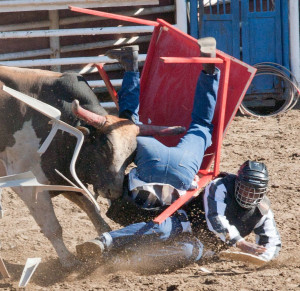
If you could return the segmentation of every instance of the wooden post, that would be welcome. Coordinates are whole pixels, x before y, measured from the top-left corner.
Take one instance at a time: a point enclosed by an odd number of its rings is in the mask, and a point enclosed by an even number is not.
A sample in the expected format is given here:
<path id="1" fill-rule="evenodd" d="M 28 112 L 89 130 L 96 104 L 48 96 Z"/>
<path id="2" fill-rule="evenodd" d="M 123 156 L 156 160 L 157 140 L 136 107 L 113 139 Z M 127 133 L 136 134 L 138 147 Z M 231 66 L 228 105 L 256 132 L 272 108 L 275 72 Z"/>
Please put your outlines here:
<path id="1" fill-rule="evenodd" d="M 58 36 L 53 36 L 49 38 L 50 46 L 50 48 L 52 52 L 50 58 L 54 59 L 59 58 L 60 58 L 60 40 Z M 49 29 L 59 29 L 59 14 L 58 10 L 50 10 L 49 13 L 49 18 L 50 22 Z M 61 66 L 59 65 L 53 65 L 52 67 L 51 65 L 51 70 L 54 71 L 60 72 L 61 70 Z"/>

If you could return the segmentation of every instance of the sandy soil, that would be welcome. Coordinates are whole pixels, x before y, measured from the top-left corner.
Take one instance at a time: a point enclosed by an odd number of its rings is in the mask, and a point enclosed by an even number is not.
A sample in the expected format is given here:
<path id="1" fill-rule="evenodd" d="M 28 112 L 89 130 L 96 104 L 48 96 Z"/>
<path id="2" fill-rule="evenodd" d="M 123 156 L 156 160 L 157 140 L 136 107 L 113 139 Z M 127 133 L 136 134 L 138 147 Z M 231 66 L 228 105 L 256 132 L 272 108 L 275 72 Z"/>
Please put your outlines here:
<path id="1" fill-rule="evenodd" d="M 236 117 L 233 122 L 224 141 L 221 164 L 221 171 L 235 172 L 240 164 L 247 159 L 254 159 L 265 162 L 268 166 L 271 179 L 269 195 L 283 242 L 283 247 L 278 259 L 266 266 L 258 268 L 239 262 L 233 262 L 221 260 L 211 261 L 204 261 L 177 270 L 173 272 L 148 275 L 132 272 L 109 269 L 105 266 L 83 266 L 78 269 L 70 271 L 63 270 L 53 249 L 45 237 L 40 233 L 39 228 L 33 220 L 24 204 L 12 190 L 5 190 L 3 194 L 3 206 L 5 210 L 5 216 L 0 222 L 1 232 L 0 236 L 1 246 L 1 254 L 11 275 L 11 279 L 2 279 L 0 274 L 0 289 L 7 290 L 16 290 L 27 257 L 41 257 L 42 261 L 28 285 L 28 290 L 169 290 L 232 290 L 300 290 L 300 229 L 299 225 L 300 211 L 300 180 L 299 176 L 300 168 L 300 119 L 299 110 L 292 110 L 286 114 L 270 118 Z M 87 217 L 82 211 L 62 197 L 56 197 L 53 202 L 55 206 L 55 210 L 64 230 L 64 238 L 69 249 L 75 253 L 75 244 L 94 237 L 96 233 Z M 202 272 L 202 267 L 208 269 L 210 273 Z M 113 228 L 119 227 L 111 222 Z"/>

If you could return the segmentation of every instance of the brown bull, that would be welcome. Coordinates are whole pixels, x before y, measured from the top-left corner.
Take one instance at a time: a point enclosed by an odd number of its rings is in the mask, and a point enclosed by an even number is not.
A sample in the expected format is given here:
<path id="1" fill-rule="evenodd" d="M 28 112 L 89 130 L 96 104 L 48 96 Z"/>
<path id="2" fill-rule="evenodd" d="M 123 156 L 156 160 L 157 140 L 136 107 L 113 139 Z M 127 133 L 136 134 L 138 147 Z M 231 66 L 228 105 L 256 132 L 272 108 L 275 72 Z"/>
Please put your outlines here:
<path id="1" fill-rule="evenodd" d="M 121 196 L 125 170 L 132 161 L 136 145 L 136 138 L 137 134 L 151 135 L 158 131 L 160 135 L 181 133 L 183 129 L 179 127 L 169 129 L 164 127 L 153 127 L 145 125 L 136 126 L 130 121 L 111 116 L 101 107 L 97 98 L 87 83 L 81 75 L 68 73 L 63 74 L 47 71 L 0 66 L 0 88 L 4 85 L 28 95 L 55 107 L 61 111 L 61 120 L 73 126 L 84 128 L 87 134 L 76 164 L 76 171 L 79 178 L 85 185 L 93 184 L 95 194 L 111 199 L 115 199 Z M 41 157 L 37 152 L 39 148 L 51 130 L 48 118 L 14 98 L 0 89 L 0 176 L 32 171 L 40 183 L 61 184 L 67 184 L 54 170 L 57 169 L 72 181 L 69 171 L 69 166 L 73 155 L 76 139 L 68 134 L 59 131 L 54 138 L 46 152 Z M 32 194 L 32 189 L 19 187 L 13 189 L 25 203 L 44 234 L 51 242 L 57 253 L 63 266 L 70 267 L 76 262 L 74 255 L 67 250 L 62 238 L 62 229 L 55 215 L 51 199 L 57 192 L 49 192 L 45 191 L 35 199 Z M 85 211 L 99 233 L 106 232 L 109 228 L 88 197 L 76 192 L 67 192 L 62 194 L 76 204 Z"/>

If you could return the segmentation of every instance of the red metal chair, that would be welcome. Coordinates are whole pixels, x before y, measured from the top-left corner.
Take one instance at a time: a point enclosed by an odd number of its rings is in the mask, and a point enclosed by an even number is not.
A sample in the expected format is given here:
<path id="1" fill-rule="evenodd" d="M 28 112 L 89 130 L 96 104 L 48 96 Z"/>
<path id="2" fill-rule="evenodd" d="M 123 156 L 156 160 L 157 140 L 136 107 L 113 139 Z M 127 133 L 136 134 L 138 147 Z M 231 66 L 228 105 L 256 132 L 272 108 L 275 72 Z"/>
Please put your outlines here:
<path id="1" fill-rule="evenodd" d="M 201 63 L 208 62 L 215 62 L 221 71 L 221 77 L 217 104 L 213 121 L 214 127 L 212 144 L 206 151 L 199 173 L 201 177 L 198 183 L 200 189 L 219 174 L 220 156 L 222 141 L 229 126 L 237 111 L 248 88 L 255 74 L 256 69 L 218 50 L 216 59 L 200 58 L 200 50 L 196 39 L 184 33 L 161 19 L 157 19 L 157 22 L 75 7 L 70 7 L 71 10 L 90 14 L 148 25 L 153 25 L 154 29 L 148 51 L 146 60 L 141 77 L 140 108 L 140 120 L 144 123 L 169 126 L 180 125 L 188 127 L 190 123 L 194 95 L 197 79 L 202 69 Z M 198 193 L 199 189 L 188 191 L 171 205 L 162 213 L 154 219 L 154 223 L 161 223 L 178 209 L 194 195 Z M 117 102 L 117 95 L 109 80 L 101 64 L 97 67 L 114 101 Z M 177 144 L 181 136 L 156 137 L 163 143 L 169 146 L 173 146 Z"/>

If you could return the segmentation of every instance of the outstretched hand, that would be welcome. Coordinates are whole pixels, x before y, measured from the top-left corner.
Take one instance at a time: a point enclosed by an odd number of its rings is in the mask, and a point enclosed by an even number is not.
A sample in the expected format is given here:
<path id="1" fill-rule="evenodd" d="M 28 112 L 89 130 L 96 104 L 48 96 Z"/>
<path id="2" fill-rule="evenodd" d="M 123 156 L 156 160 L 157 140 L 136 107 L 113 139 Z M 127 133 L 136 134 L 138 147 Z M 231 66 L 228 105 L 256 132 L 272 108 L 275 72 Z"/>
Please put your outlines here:
<path id="1" fill-rule="evenodd" d="M 249 253 L 255 255 L 259 255 L 265 252 L 266 250 L 267 249 L 263 246 L 259 245 L 258 244 L 249 242 L 245 240 L 239 242 L 238 243 L 237 241 L 236 246 L 244 252 Z"/>

